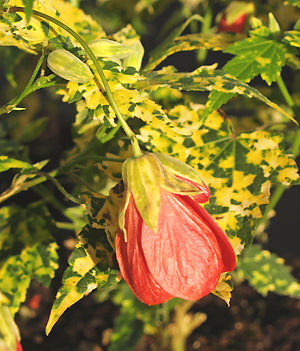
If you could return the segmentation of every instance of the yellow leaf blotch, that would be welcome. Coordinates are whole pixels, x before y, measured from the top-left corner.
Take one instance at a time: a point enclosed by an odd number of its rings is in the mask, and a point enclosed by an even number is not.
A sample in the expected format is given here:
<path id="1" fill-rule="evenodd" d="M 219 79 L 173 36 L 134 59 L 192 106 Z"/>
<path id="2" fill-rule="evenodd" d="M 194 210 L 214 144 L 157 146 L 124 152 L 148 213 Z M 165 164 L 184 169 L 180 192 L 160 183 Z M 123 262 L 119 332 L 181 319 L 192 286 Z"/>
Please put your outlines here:
<path id="1" fill-rule="evenodd" d="M 256 58 L 255 56 L 255 61 L 256 61 L 263 67 L 270 64 L 271 63 L 271 59 L 266 57 L 257 56 Z"/>

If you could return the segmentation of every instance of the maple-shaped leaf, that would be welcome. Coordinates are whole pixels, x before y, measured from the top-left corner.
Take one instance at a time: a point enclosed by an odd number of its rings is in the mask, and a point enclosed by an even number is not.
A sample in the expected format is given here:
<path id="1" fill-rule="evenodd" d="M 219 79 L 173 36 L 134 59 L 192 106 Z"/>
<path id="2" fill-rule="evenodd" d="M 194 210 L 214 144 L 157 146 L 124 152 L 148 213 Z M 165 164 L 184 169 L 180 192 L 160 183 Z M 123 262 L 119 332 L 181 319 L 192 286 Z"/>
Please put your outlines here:
<path id="1" fill-rule="evenodd" d="M 253 286 L 261 295 L 266 296 L 270 292 L 275 292 L 275 293 L 292 297 L 300 298 L 300 284 L 291 274 L 291 268 L 286 265 L 283 259 L 272 253 L 267 250 L 262 250 L 261 246 L 257 244 L 254 244 L 246 251 L 239 263 L 237 271 L 238 277 L 248 280 L 251 286 Z"/>
<path id="2" fill-rule="evenodd" d="M 262 78 L 269 85 L 279 77 L 281 70 L 285 63 L 285 58 L 286 50 L 285 46 L 281 43 L 269 38 L 259 37 L 254 37 L 256 36 L 237 42 L 223 51 L 232 54 L 236 56 L 225 65 L 223 69 L 226 72 L 231 74 L 242 81 L 247 82 L 256 76 L 260 74 Z"/>
<path id="3" fill-rule="evenodd" d="M 285 63 L 290 51 L 286 45 L 272 37 L 271 31 L 266 27 L 262 25 L 261 26 L 250 32 L 251 37 L 235 43 L 224 50 L 224 52 L 236 55 L 234 58 L 227 62 L 223 68 L 224 72 L 232 75 L 243 82 L 248 82 L 253 78 L 259 75 L 269 85 L 280 77 L 281 70 Z M 207 118 L 208 115 L 232 98 L 235 95 L 231 93 L 228 94 L 216 91 L 212 91 L 209 96 L 205 111 L 203 115 L 203 119 Z"/>
<path id="4" fill-rule="evenodd" d="M 286 153 L 283 138 L 280 134 L 264 131 L 245 132 L 235 135 L 229 122 L 216 112 L 210 116 L 202 126 L 201 123 L 202 109 L 197 106 L 177 106 L 168 112 L 170 116 L 188 130 L 192 134 L 190 137 L 179 135 L 171 137 L 167 130 L 155 130 L 148 126 L 142 127 L 140 138 L 150 150 L 169 154 L 189 164 L 198 170 L 205 183 L 209 186 L 211 193 L 209 201 L 204 207 L 211 213 L 230 238 L 239 237 L 244 245 L 248 246 L 251 242 L 257 221 L 264 213 L 270 197 L 270 190 L 272 183 L 280 183 L 288 185 L 296 181 L 299 177 L 297 173 L 297 167 L 291 155 Z"/>

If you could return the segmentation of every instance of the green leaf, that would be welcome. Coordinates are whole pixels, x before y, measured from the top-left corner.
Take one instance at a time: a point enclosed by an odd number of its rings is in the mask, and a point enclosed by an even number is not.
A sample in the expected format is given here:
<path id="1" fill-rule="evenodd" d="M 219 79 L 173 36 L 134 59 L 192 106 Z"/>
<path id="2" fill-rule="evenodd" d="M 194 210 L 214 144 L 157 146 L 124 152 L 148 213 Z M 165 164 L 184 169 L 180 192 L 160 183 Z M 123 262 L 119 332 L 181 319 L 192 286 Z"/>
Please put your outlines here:
<path id="1" fill-rule="evenodd" d="M 68 308 L 95 289 L 106 288 L 118 282 L 118 272 L 113 269 L 113 251 L 107 240 L 105 232 L 87 225 L 82 230 L 78 237 L 78 242 L 72 254 L 69 259 L 69 266 L 66 270 L 63 277 L 63 284 L 56 295 L 56 299 L 52 307 L 49 319 L 46 328 L 46 334 L 48 335 L 54 325 L 67 308 Z"/>
<path id="2" fill-rule="evenodd" d="M 52 232 L 56 229 L 47 210 L 41 203 L 29 204 L 26 209 L 15 206 L 9 207 L 2 207 L 0 211 L 0 274 L 1 278 L 0 283 L 0 291 L 8 297 L 10 301 L 10 310 L 13 314 L 17 312 L 21 303 L 25 300 L 27 290 L 32 279 L 35 278 L 42 282 L 44 285 L 49 286 L 51 279 L 54 277 L 55 271 L 58 267 L 57 245 L 53 241 Z"/>
<path id="3" fill-rule="evenodd" d="M 274 292 L 278 294 L 293 297 L 300 298 L 300 285 L 290 273 L 291 268 L 285 265 L 284 259 L 280 258 L 276 254 L 271 253 L 267 250 L 262 250 L 261 245 L 255 244 L 250 247 L 245 253 L 239 263 L 237 272 L 238 276 L 249 281 L 250 285 L 254 287 L 259 293 L 265 296 L 270 292 Z"/>
<path id="4" fill-rule="evenodd" d="M 193 135 L 189 136 L 178 135 L 172 136 L 166 128 L 161 130 L 146 126 L 142 128 L 140 138 L 150 150 L 165 153 L 191 165 L 198 171 L 201 177 L 211 190 L 210 202 L 204 206 L 216 219 L 227 234 L 232 238 L 238 237 L 245 246 L 249 245 L 258 220 L 264 213 L 270 197 L 270 188 L 273 183 L 281 183 L 288 186 L 298 180 L 297 167 L 292 157 L 285 150 L 285 144 L 281 135 L 265 131 L 244 132 L 237 135 L 233 131 L 230 123 L 216 112 L 209 116 L 204 125 L 201 124 L 202 112 L 200 106 L 178 106 L 169 111 L 169 117 Z"/>
<path id="5" fill-rule="evenodd" d="M 284 65 L 287 52 L 285 45 L 272 39 L 266 38 L 259 35 L 254 31 L 252 31 L 252 37 L 236 43 L 223 51 L 236 55 L 233 59 L 226 63 L 226 64 L 223 68 L 224 72 L 232 75 L 243 82 L 247 82 L 259 74 L 267 83 L 269 85 L 279 77 L 283 66 Z M 228 94 L 216 91 L 216 89 L 210 93 L 208 101 L 206 105 L 207 108 L 203 115 L 204 120 L 210 113 L 220 107 L 234 96 L 234 94 Z M 258 28 L 258 31 L 264 28 L 269 32 L 267 28 L 263 26 Z M 280 107 L 280 112 L 287 116 L 285 112 Z M 288 118 L 293 119 L 289 115 Z"/>
<path id="6" fill-rule="evenodd" d="M 15 168 L 28 169 L 32 168 L 32 165 L 28 163 L 23 161 L 10 158 L 7 156 L 0 156 L 0 172 L 3 172 L 9 170 L 7 169 Z"/>
<path id="7" fill-rule="evenodd" d="M 163 308 L 164 320 L 168 321 L 167 315 L 174 306 L 179 303 L 180 299 L 173 299 L 163 304 L 163 306 L 158 305 L 154 306 L 149 306 L 144 304 L 136 298 L 136 297 L 132 292 L 127 284 L 121 284 L 118 290 L 113 291 L 112 299 L 115 304 L 120 307 L 120 314 L 116 319 L 114 329 L 110 340 L 109 351 L 131 351 L 138 343 L 144 333 L 158 335 L 162 327 L 161 312 Z"/>
<path id="8" fill-rule="evenodd" d="M 228 62 L 223 68 L 225 72 L 231 74 L 242 81 L 247 82 L 256 76 L 260 74 L 262 78 L 269 85 L 276 80 L 279 76 L 282 68 L 285 63 L 285 55 L 286 51 L 284 45 L 274 40 L 260 37 L 252 37 L 236 43 L 223 51 L 237 56 Z"/>

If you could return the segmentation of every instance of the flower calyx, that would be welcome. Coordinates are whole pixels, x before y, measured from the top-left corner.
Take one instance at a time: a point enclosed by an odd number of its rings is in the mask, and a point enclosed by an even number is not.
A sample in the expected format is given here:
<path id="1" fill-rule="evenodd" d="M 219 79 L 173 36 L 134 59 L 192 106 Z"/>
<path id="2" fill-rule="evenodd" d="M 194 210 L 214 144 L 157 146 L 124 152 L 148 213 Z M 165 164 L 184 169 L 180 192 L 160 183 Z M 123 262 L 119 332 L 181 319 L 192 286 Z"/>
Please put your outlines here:
<path id="1" fill-rule="evenodd" d="M 125 186 L 125 195 L 123 205 L 120 212 L 119 219 L 119 225 L 125 236 L 126 241 L 125 215 L 129 202 L 130 196 L 133 196 L 134 202 L 137 209 L 146 225 L 155 233 L 157 232 L 158 221 L 158 217 L 160 209 L 160 188 L 172 193 L 181 195 L 194 197 L 197 202 L 207 202 L 210 194 L 209 190 L 195 170 L 190 166 L 168 155 L 157 153 L 146 153 L 141 156 L 128 159 L 124 162 L 122 170 L 123 179 Z"/>

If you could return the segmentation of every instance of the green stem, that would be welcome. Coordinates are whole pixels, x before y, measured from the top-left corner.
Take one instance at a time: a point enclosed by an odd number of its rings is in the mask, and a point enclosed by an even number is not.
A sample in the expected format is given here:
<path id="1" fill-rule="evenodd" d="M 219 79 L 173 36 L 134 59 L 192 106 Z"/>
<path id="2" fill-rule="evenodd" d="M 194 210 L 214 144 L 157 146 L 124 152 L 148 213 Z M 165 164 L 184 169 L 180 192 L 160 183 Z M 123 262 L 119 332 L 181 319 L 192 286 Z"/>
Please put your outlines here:
<path id="1" fill-rule="evenodd" d="M 205 34 L 210 32 L 213 16 L 212 8 L 210 3 L 208 0 L 207 6 L 205 10 L 205 13 L 204 18 L 202 24 L 201 33 Z M 205 49 L 199 49 L 197 53 L 197 58 L 199 63 L 203 63 L 205 61 L 207 54 L 207 50 Z"/>
<path id="2" fill-rule="evenodd" d="M 289 106 L 293 109 L 295 105 L 294 104 L 293 100 L 281 76 L 282 75 L 279 75 L 276 80 L 277 84 L 280 89 L 280 90 L 288 105 Z"/>
<path id="3" fill-rule="evenodd" d="M 270 211 L 275 208 L 280 199 L 285 191 L 285 190 L 289 187 L 282 184 L 278 184 L 271 197 L 268 205 L 264 214 L 260 220 L 259 223 L 264 223 L 266 220 Z M 280 90 L 288 105 L 289 106 L 295 111 L 295 105 L 293 100 L 281 76 L 280 75 L 277 79 L 277 83 Z M 298 127 L 296 132 L 292 146 L 292 152 L 294 157 L 297 157 L 300 147 L 300 128 Z"/>
<path id="4" fill-rule="evenodd" d="M 84 201 L 79 200 L 81 199 L 76 198 L 67 192 L 63 187 L 57 180 L 57 179 L 53 177 L 49 174 L 44 172 L 39 171 L 35 173 L 38 175 L 43 176 L 45 177 L 53 183 L 57 188 L 66 198 L 75 203 L 80 204 L 84 203 Z"/>
<path id="5" fill-rule="evenodd" d="M 137 157 L 142 155 L 136 135 L 132 131 L 122 115 L 117 105 L 110 88 L 105 76 L 96 57 L 83 38 L 79 34 L 63 23 L 56 19 L 48 15 L 35 10 L 31 11 L 33 16 L 43 18 L 55 24 L 65 30 L 77 40 L 83 48 L 88 56 L 91 60 L 95 67 L 96 71 L 100 77 L 107 96 L 107 98 L 113 110 L 120 122 L 125 133 L 130 139 L 132 144 L 133 150 L 134 155 Z M 24 12 L 24 7 L 12 7 L 8 9 L 8 13 L 20 12 Z"/>
<path id="6" fill-rule="evenodd" d="M 44 60 L 44 54 L 42 54 L 37 63 L 29 81 L 28 82 L 26 86 L 18 97 L 13 99 L 8 103 L 4 106 L 0 108 L 0 115 L 4 113 L 9 113 L 18 106 L 18 105 L 23 99 L 25 97 L 28 95 L 33 83 Z"/>

